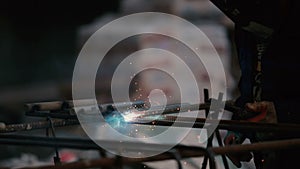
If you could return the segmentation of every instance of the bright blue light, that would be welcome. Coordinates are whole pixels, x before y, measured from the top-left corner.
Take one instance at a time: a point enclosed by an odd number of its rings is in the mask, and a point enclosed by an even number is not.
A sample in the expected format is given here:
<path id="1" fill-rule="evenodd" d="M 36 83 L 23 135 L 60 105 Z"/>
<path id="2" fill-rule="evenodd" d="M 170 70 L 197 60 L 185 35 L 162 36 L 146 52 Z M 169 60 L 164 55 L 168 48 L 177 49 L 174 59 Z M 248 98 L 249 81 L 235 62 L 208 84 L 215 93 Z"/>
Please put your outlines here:
<path id="1" fill-rule="evenodd" d="M 112 111 L 107 115 L 105 117 L 105 121 L 112 127 L 116 129 L 120 128 L 124 128 L 127 124 L 124 119 L 124 118 L 121 114 L 120 112 L 116 111 Z"/>

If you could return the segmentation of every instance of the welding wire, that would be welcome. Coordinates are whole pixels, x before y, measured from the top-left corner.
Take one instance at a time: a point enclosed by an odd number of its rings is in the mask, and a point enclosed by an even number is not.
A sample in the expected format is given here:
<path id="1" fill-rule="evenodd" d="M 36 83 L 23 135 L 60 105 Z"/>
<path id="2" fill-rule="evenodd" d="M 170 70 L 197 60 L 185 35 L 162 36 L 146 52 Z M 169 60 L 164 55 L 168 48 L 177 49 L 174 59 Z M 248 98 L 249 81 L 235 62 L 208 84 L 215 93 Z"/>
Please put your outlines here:
<path id="1" fill-rule="evenodd" d="M 208 149 L 216 155 L 219 155 L 231 153 L 247 152 L 258 151 L 262 151 L 266 150 L 271 151 L 286 149 L 300 149 L 300 139 L 287 139 L 289 140 L 284 140 L 268 141 L 249 144 L 245 144 L 233 145 L 222 147 L 212 147 Z M 116 162 L 116 158 L 102 158 L 100 159 L 88 160 L 84 160 L 75 162 L 62 164 L 58 166 L 49 165 L 47 166 L 30 167 L 18 168 L 21 169 L 80 169 L 98 167 L 109 167 L 114 166 Z M 131 158 L 123 157 L 119 159 L 122 165 L 127 165 L 146 162 L 160 161 L 173 159 L 172 155 L 168 153 L 163 153 L 158 155 L 146 158 Z M 176 148 L 180 154 L 181 157 L 184 158 L 198 157 L 202 156 L 206 154 L 202 147 L 190 146 L 176 146 Z"/>
<path id="2" fill-rule="evenodd" d="M 15 124 L 3 125 L 4 126 L 0 128 L 0 133 L 4 133 L 20 131 L 24 131 L 36 129 L 44 129 L 50 127 L 50 125 L 48 121 L 34 121 L 36 122 L 23 123 L 19 124 Z M 54 127 L 60 127 L 72 125 L 77 125 L 79 124 L 78 120 L 73 119 L 65 120 L 57 119 L 53 119 L 53 121 L 52 122 Z"/>
<path id="3" fill-rule="evenodd" d="M 146 118 L 136 119 L 132 121 L 128 122 L 128 123 L 135 124 L 161 126 L 184 127 L 203 128 L 205 124 L 208 125 L 214 126 L 215 124 L 216 129 L 230 130 L 234 131 L 245 132 L 278 132 L 278 133 L 282 132 L 300 134 L 300 125 L 298 124 L 273 123 L 268 123 L 252 122 L 232 120 L 213 120 L 201 118 L 182 117 L 170 116 L 164 116 L 164 118 L 157 120 L 152 120 L 152 121 Z"/>

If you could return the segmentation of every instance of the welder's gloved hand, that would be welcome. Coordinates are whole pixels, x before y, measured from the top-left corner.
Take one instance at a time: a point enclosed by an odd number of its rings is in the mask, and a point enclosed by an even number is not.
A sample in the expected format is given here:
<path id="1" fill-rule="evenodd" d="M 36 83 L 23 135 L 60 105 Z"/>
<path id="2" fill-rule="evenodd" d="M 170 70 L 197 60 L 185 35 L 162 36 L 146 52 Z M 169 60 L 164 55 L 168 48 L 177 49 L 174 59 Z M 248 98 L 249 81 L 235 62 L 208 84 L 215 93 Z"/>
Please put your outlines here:
<path id="1" fill-rule="evenodd" d="M 274 102 L 263 101 L 261 102 L 248 103 L 245 105 L 245 109 L 247 109 L 247 111 L 254 112 L 260 112 L 257 115 L 249 119 L 246 120 L 251 122 L 270 123 L 277 123 L 277 117 L 275 107 L 273 103 Z M 256 132 L 254 138 L 255 136 L 254 140 L 259 141 L 269 140 L 275 136 L 274 133 L 270 132 L 266 133 L 267 132 Z M 251 138 L 250 139 L 251 141 Z"/>
<path id="2" fill-rule="evenodd" d="M 259 112 L 259 114 L 249 119 L 247 119 L 247 121 L 254 122 L 274 123 L 277 123 L 277 117 L 275 107 L 273 103 L 274 102 L 263 101 L 261 102 L 248 103 L 245 105 L 245 109 L 248 111 L 253 112 Z"/>

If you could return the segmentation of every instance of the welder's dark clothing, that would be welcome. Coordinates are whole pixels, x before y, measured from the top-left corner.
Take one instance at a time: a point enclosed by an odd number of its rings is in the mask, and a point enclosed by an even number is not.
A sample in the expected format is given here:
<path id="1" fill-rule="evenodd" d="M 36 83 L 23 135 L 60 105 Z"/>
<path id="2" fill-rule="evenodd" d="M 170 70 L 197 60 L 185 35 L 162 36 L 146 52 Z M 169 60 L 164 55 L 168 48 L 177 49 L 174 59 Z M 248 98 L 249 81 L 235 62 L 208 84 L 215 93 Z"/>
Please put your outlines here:
<path id="1" fill-rule="evenodd" d="M 262 81 L 261 85 L 262 89 L 262 96 L 261 100 L 274 102 L 279 123 L 300 123 L 300 113 L 299 109 L 300 97 L 300 84 L 297 79 L 300 73 L 299 58 L 300 54 L 299 53 L 300 49 L 298 46 L 300 38 L 300 28 L 297 23 L 300 10 L 299 0 L 289 1 L 288 11 L 280 23 L 269 41 L 268 48 L 262 58 Z M 244 30 L 237 25 L 236 28 L 235 40 L 238 52 L 238 56 L 242 75 L 239 82 L 240 96 L 236 101 L 236 105 L 243 107 L 248 102 L 253 102 L 253 88 L 257 57 L 256 43 L 259 38 L 252 33 Z M 266 160 L 265 163 L 268 166 L 259 166 L 256 168 L 290 168 L 298 165 L 297 157 L 300 152 L 299 148 L 291 150 L 286 150 L 273 153 L 267 153 L 263 155 Z M 280 133 L 274 137 L 268 139 L 282 139 L 299 138 L 299 136 L 293 133 L 289 134 L 285 133 Z M 270 18 L 270 20 L 274 20 L 274 18 Z"/>

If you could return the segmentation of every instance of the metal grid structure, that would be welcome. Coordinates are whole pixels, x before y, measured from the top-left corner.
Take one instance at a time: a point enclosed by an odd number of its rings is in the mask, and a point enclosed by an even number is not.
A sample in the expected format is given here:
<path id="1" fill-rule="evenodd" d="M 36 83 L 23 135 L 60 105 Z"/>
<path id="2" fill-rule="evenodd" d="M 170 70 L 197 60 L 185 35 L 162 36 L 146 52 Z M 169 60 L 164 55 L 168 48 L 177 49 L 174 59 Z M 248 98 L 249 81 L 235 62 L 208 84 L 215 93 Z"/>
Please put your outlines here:
<path id="1" fill-rule="evenodd" d="M 23 167 L 23 169 L 58 169 L 62 168 L 67 169 L 103 167 L 108 167 L 121 168 L 126 165 L 147 162 L 160 161 L 174 159 L 177 163 L 178 168 L 182 169 L 181 159 L 196 157 L 205 157 L 201 166 L 204 169 L 208 166 L 212 169 L 216 169 L 215 156 L 221 155 L 224 166 L 224 168 L 229 169 L 228 162 L 225 155 L 231 153 L 262 151 L 274 151 L 282 149 L 300 149 L 300 138 L 267 141 L 247 144 L 224 146 L 220 135 L 219 130 L 228 130 L 242 132 L 261 132 L 284 133 L 293 133 L 296 135 L 300 135 L 300 125 L 296 124 L 280 124 L 262 123 L 231 120 L 220 120 L 217 127 L 212 136 L 208 138 L 206 147 L 197 146 L 177 145 L 165 152 L 154 156 L 142 158 L 131 158 L 118 156 L 110 157 L 106 157 L 106 150 L 102 148 L 89 138 L 69 138 L 57 137 L 55 133 L 55 128 L 73 125 L 79 125 L 79 122 L 74 111 L 72 102 L 68 101 L 58 102 L 49 102 L 26 104 L 26 115 L 43 118 L 43 120 L 28 123 L 5 125 L 0 127 L 0 143 L 7 145 L 23 145 L 37 147 L 53 147 L 55 150 L 54 164 L 50 165 L 35 167 Z M 165 126 L 173 126 L 176 119 L 176 127 L 185 127 L 193 123 L 193 129 L 203 129 L 205 122 L 214 123 L 214 120 L 210 120 L 203 118 L 197 118 L 193 121 L 187 117 L 178 117 L 171 115 L 182 110 L 192 109 L 197 110 L 205 110 L 207 116 L 212 100 L 224 105 L 224 109 L 233 113 L 249 116 L 245 111 L 235 106 L 229 101 L 222 101 L 222 94 L 220 94 L 218 99 L 209 99 L 207 90 L 205 90 L 205 103 L 197 105 L 184 105 L 178 104 L 168 105 L 163 109 L 162 118 L 156 119 L 149 122 L 148 118 L 156 113 L 145 111 L 143 115 L 135 120 L 128 122 L 130 124 Z M 85 150 L 97 150 L 101 155 L 100 159 L 87 160 L 68 163 L 61 163 L 59 153 L 59 148 L 65 148 Z M 138 151 L 142 148 L 144 150 L 159 149 L 170 145 L 127 142 L 122 142 L 122 145 L 129 147 L 134 151 Z M 131 103 L 119 103 L 128 108 L 132 108 L 141 110 L 147 107 L 143 101 Z M 41 129 L 46 130 L 46 137 L 20 134 L 24 131 L 34 130 Z M 109 110 L 115 106 L 114 104 L 107 104 L 105 105 L 99 105 L 99 109 L 109 115 Z M 102 141 L 102 144 L 116 146 L 121 143 L 117 141 Z M 215 134 L 219 147 L 213 147 L 212 142 Z"/>

